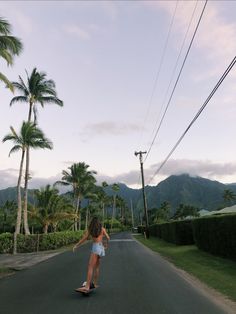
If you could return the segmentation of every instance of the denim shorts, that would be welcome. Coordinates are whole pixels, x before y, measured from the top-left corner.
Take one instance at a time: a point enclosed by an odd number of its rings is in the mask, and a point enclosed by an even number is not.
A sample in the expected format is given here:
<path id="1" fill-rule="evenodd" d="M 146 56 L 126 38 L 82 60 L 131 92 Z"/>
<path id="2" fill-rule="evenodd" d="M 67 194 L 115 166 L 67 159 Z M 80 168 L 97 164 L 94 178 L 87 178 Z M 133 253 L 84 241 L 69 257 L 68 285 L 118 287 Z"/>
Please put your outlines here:
<path id="1" fill-rule="evenodd" d="M 105 256 L 105 252 L 103 244 L 100 242 L 96 243 L 93 243 L 91 253 L 93 253 L 101 257 Z"/>

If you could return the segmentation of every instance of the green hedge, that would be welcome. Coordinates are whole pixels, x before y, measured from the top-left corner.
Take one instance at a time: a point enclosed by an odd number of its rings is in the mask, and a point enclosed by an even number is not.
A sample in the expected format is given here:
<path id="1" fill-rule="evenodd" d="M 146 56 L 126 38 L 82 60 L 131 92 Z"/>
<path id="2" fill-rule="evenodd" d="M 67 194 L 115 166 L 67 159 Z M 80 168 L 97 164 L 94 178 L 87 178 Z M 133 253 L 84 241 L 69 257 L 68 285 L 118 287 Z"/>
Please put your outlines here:
<path id="1" fill-rule="evenodd" d="M 185 220 L 181 221 L 177 221 L 165 223 L 157 224 L 150 226 L 149 231 L 150 231 L 150 235 L 158 237 L 168 242 L 173 243 L 177 245 L 184 245 L 193 244 L 194 242 L 192 226 L 192 222 L 188 220 Z"/>
<path id="2" fill-rule="evenodd" d="M 80 240 L 84 231 L 79 231 L 75 232 L 71 231 L 67 231 L 65 232 L 58 232 L 46 234 L 25 235 L 19 234 L 17 237 L 17 252 L 20 253 L 34 252 L 38 250 L 40 251 L 53 250 L 67 245 L 72 244 Z M 5 234 L 0 234 L 0 253 L 12 253 L 13 249 L 13 234 L 7 233 L 3 233 Z"/>
<path id="3" fill-rule="evenodd" d="M 139 233 L 143 234 L 145 230 L 145 226 L 141 225 L 140 225 L 136 228 L 138 228 L 138 233 Z"/>
<path id="4" fill-rule="evenodd" d="M 224 257 L 232 258 L 236 260 L 236 214 L 229 214 L 227 215 L 223 215 L 206 217 L 193 220 L 193 229 L 195 241 L 199 249 L 206 251 L 210 253 Z"/>

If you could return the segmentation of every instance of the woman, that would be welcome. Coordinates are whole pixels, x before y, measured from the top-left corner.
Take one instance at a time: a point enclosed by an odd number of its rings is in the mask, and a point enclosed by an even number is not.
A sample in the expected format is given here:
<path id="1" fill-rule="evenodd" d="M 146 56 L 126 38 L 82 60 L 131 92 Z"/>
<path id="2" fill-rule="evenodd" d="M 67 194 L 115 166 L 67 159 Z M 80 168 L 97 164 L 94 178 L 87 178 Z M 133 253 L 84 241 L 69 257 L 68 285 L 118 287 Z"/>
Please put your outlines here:
<path id="1" fill-rule="evenodd" d="M 88 266 L 87 278 L 86 285 L 80 288 L 77 288 L 76 291 L 81 292 L 85 292 L 83 293 L 89 292 L 90 288 L 90 285 L 92 281 L 92 277 L 93 277 L 93 281 L 95 288 L 98 287 L 99 268 L 100 264 L 100 257 L 105 256 L 105 252 L 104 247 L 102 241 L 104 236 L 109 240 L 111 239 L 110 238 L 105 229 L 106 228 L 103 228 L 101 223 L 97 217 L 94 217 L 91 222 L 88 228 L 88 229 L 80 241 L 73 247 L 73 251 L 83 243 L 91 236 L 93 241 L 91 253 L 89 261 Z"/>

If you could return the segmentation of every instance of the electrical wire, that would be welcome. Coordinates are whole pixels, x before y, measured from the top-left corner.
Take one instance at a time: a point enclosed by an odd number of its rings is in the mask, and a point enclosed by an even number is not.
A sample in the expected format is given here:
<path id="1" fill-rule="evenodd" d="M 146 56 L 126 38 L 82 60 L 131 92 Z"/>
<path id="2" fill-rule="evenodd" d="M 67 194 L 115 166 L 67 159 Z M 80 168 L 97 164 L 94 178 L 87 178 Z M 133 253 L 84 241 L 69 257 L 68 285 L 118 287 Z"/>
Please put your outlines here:
<path id="1" fill-rule="evenodd" d="M 208 0 L 206 0 L 196 26 L 191 40 L 185 56 L 181 67 L 175 83 L 169 99 L 164 112 L 162 116 L 161 120 L 157 129 L 155 133 L 154 137 L 148 150 L 147 153 L 146 157 L 144 161 L 144 163 L 147 159 L 153 146 L 160 129 L 166 114 L 173 96 L 175 91 L 181 75 L 185 64 L 194 40 L 196 34 L 199 27 L 200 23 L 202 19 L 203 14 L 205 10 Z"/>
<path id="2" fill-rule="evenodd" d="M 170 87 L 174 78 L 174 75 L 178 65 L 180 57 L 182 54 L 183 49 L 185 44 L 186 39 L 189 32 L 190 26 L 192 25 L 193 17 L 194 17 L 198 2 L 196 0 L 196 3 L 193 10 L 185 35 L 179 52 L 176 60 L 175 65 L 172 72 L 169 84 L 168 85 L 167 89 L 165 93 L 164 100 L 163 100 L 161 108 L 159 113 L 158 116 L 157 120 L 152 133 L 152 138 L 154 134 L 156 129 L 157 129 L 159 117 L 160 117 L 164 104 L 165 103 L 166 103 L 167 96 L 169 92 Z M 147 156 L 146 157 L 144 161 L 146 160 Z"/>
<path id="3" fill-rule="evenodd" d="M 150 179 L 148 184 L 150 184 L 150 183 L 157 174 L 162 168 L 168 160 L 180 143 L 191 127 L 198 118 L 209 102 L 219 87 L 222 83 L 233 67 L 235 65 L 236 61 L 236 56 L 235 56 L 228 67 L 223 74 L 203 104 L 200 108 L 197 113 L 192 120 L 189 125 L 173 147 L 170 152 L 161 164 L 154 174 L 151 179 Z"/>
<path id="4" fill-rule="evenodd" d="M 176 3 L 174 11 L 172 16 L 170 25 L 169 27 L 167 36 L 165 42 L 159 66 L 157 72 L 154 82 L 150 98 L 148 103 L 148 107 L 144 120 L 141 130 L 143 130 L 146 123 L 147 119 L 149 115 L 151 105 L 156 88 L 160 75 L 161 70 L 163 65 L 169 40 L 176 13 L 179 0 L 177 0 Z M 142 141 L 143 131 L 140 137 L 140 142 Z"/>

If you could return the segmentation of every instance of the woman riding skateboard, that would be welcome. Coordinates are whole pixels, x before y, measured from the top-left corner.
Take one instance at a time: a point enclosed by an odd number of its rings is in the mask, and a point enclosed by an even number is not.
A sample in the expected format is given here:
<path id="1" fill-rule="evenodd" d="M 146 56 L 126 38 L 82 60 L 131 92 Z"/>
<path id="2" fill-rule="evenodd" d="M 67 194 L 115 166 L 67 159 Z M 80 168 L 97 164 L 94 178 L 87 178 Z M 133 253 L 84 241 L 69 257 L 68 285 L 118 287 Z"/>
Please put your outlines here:
<path id="1" fill-rule="evenodd" d="M 93 241 L 91 253 L 88 265 L 87 278 L 86 285 L 75 290 L 78 292 L 88 293 L 90 290 L 90 285 L 92 282 L 92 276 L 93 278 L 93 283 L 95 288 L 98 287 L 99 268 L 100 264 L 100 258 L 104 256 L 105 256 L 105 250 L 102 241 L 104 236 L 109 240 L 111 239 L 110 238 L 105 229 L 106 228 L 103 228 L 101 223 L 97 217 L 94 217 L 91 221 L 87 231 L 85 233 L 81 240 L 73 247 L 73 251 L 83 243 L 91 236 Z"/>

